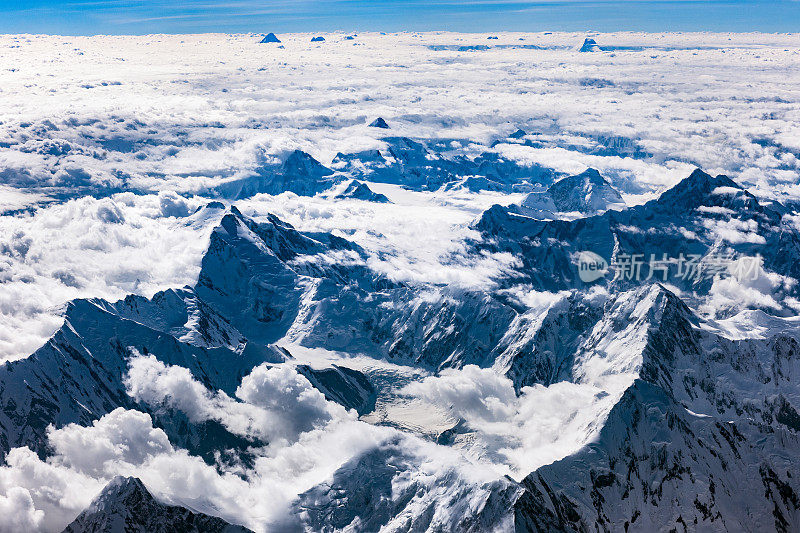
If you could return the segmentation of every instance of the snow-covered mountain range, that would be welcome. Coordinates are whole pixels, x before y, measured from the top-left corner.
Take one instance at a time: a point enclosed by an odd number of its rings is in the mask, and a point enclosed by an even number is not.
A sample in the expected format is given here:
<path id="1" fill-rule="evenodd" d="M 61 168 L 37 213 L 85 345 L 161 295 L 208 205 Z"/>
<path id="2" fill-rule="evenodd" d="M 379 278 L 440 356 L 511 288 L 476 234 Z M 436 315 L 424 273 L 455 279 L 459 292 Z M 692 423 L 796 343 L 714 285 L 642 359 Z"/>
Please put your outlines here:
<path id="1" fill-rule="evenodd" d="M 800 527 L 800 204 L 794 199 L 798 158 L 786 122 L 800 99 L 782 80 L 800 45 L 788 37 L 652 36 L 586 35 L 398 36 L 326 34 L 312 45 L 310 35 L 269 35 L 133 42 L 159 50 L 191 44 L 199 55 L 168 77 L 178 105 L 187 105 L 186 83 L 198 109 L 223 101 L 191 129 L 149 100 L 164 104 L 161 74 L 136 46 L 119 49 L 119 60 L 144 78 L 113 83 L 83 82 L 93 93 L 135 91 L 145 111 L 129 116 L 51 121 L 40 116 L 1 125 L 9 138 L 0 144 L 2 187 L 0 261 L 0 531 L 797 531 Z M 652 91 L 652 101 L 684 105 L 686 114 L 711 114 L 710 100 L 727 109 L 727 132 L 747 130 L 718 153 L 689 133 L 657 134 L 643 126 L 642 106 L 613 111 Z M 687 68 L 725 55 L 736 57 L 697 97 L 698 81 L 664 75 L 654 86 L 651 63 L 658 54 Z M 748 99 L 761 125 L 751 130 L 740 104 L 743 71 L 773 88 L 774 99 Z M 113 64 L 110 52 L 78 39 L 63 54 L 86 50 L 88 62 Z M 542 108 L 536 119 L 504 118 L 500 103 L 517 100 L 524 109 Z M 504 83 L 476 68 L 485 57 L 503 60 Z M 354 88 L 352 65 L 372 65 L 358 83 L 375 84 L 367 95 Z M 751 54 L 784 61 L 778 77 Z M 547 97 L 546 88 L 570 86 L 548 105 L 530 99 Z M 589 121 L 617 122 L 604 129 L 582 123 L 595 108 L 607 111 Z M 385 40 L 396 45 L 379 63 L 368 63 Z M 36 47 L 39 39 L 0 37 L 0 42 Z M 420 108 L 442 92 L 450 107 Z M 528 72 L 531 57 L 541 60 L 536 77 Z M 656 112 L 678 119 L 666 104 Z"/>
<path id="2" fill-rule="evenodd" d="M 302 232 L 272 214 L 257 223 L 234 206 L 223 214 L 211 235 L 196 285 L 113 302 L 93 298 L 69 303 L 62 328 L 32 356 L 0 367 L 2 449 L 8 459 L 29 449 L 50 464 L 74 465 L 59 447 L 60 434 L 127 412 L 142 412 L 168 443 L 210 463 L 257 465 L 262 451 L 312 430 L 315 416 L 397 428 L 391 433 L 299 491 L 282 519 L 314 529 L 521 529 L 570 531 L 669 528 L 791 530 L 798 525 L 797 434 L 800 428 L 797 349 L 800 323 L 786 309 L 796 294 L 794 284 L 784 283 L 784 306 L 741 304 L 721 317 L 699 315 L 686 304 L 701 306 L 727 277 L 676 286 L 657 279 L 602 280 L 581 286 L 573 251 L 592 246 L 602 254 L 659 246 L 705 256 L 724 243 L 714 236 L 720 220 L 753 220 L 752 239 L 729 239 L 724 245 L 736 252 L 762 255 L 764 273 L 796 280 L 795 265 L 781 256 L 795 249 L 799 232 L 782 222 L 782 206 L 765 207 L 729 178 L 695 172 L 659 198 L 642 206 L 567 221 L 530 218 L 514 206 L 489 208 L 474 224 L 482 236 L 473 246 L 511 254 L 520 262 L 494 289 L 474 290 L 393 281 L 367 267 L 367 252 L 348 239 L 322 232 Z M 523 456 L 545 445 L 529 448 L 483 428 L 480 419 L 499 415 L 479 413 L 519 401 L 526 410 L 530 395 L 569 386 L 587 397 L 554 421 L 570 436 L 553 435 L 548 460 L 509 459 L 504 438 Z M 280 372 L 306 394 L 318 399 L 309 423 L 292 419 L 286 431 L 271 426 L 266 390 L 247 392 L 256 374 Z M 69 527 L 77 531 L 122 518 L 128 491 L 109 490 Z M 508 381 L 508 397 L 487 389 L 472 407 L 466 397 L 489 385 L 457 379 L 464 371 Z M 595 173 L 560 181 L 563 198 L 582 196 Z M 507 462 L 512 476 L 472 480 L 475 464 L 498 465 Z M 438 467 L 428 455 L 455 449 L 470 463 Z M 539 305 L 523 306 L 511 293 L 523 290 L 553 296 Z M 391 367 L 421 370 L 422 378 L 391 376 Z M 428 409 L 441 414 L 409 423 L 408 414 Z M 410 433 L 425 453 L 403 446 Z M 178 492 L 170 494 L 171 501 L 197 506 Z M 223 416 L 204 403 L 241 413 Z M 237 517 L 240 524 L 258 529 L 257 521 Z M 153 516 L 179 512 L 164 508 Z M 217 202 L 201 209 L 219 211 Z M 424 482 L 419 469 L 431 469 Z"/>

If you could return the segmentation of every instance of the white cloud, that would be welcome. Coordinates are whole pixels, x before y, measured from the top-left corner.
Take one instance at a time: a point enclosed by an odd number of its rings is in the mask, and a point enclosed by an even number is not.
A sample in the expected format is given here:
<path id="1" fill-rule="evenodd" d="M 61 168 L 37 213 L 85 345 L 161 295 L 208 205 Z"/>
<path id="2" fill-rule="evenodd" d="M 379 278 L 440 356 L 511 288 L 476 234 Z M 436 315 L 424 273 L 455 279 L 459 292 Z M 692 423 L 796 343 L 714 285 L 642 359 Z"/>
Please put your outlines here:
<path id="1" fill-rule="evenodd" d="M 757 233 L 758 229 L 758 223 L 754 220 L 743 220 L 731 218 L 726 220 L 704 219 L 702 225 L 709 230 L 713 238 L 733 244 L 747 243 L 762 244 L 766 244 L 766 239 Z"/>
<path id="2" fill-rule="evenodd" d="M 601 386 L 565 382 L 523 388 L 519 397 L 515 396 L 512 381 L 490 369 L 482 369 L 470 364 L 461 369 L 446 369 L 435 375 L 405 386 L 400 393 L 422 399 L 431 405 L 446 411 L 457 420 L 462 420 L 467 428 L 467 435 L 462 441 L 456 436 L 454 446 L 462 449 L 468 456 L 487 462 L 500 472 L 521 478 L 540 466 L 550 463 L 575 451 L 591 439 L 601 427 L 607 414 L 630 382 L 610 378 Z"/>
<path id="3" fill-rule="evenodd" d="M 27 448 L 14 448 L 7 454 L 4 466 L 0 466 L 0 492 L 5 498 L 24 505 L 26 509 L 20 509 L 33 518 L 40 517 L 37 526 L 44 531 L 59 531 L 83 509 L 99 491 L 105 483 L 105 479 L 95 479 L 55 463 L 42 461 L 34 452 Z M 0 518 L 0 529 L 15 530 L 16 515 L 2 514 Z M 27 491 L 33 501 L 35 510 L 31 509 L 20 489 Z"/>
<path id="4" fill-rule="evenodd" d="M 240 402 L 221 391 L 211 391 L 196 380 L 187 368 L 165 365 L 152 355 L 132 357 L 125 380 L 128 392 L 134 399 L 156 407 L 162 405 L 184 412 L 192 422 L 214 420 L 221 423 L 230 431 L 241 436 L 260 439 L 274 446 L 296 441 L 301 434 L 328 423 L 335 419 L 345 419 L 350 417 L 341 406 L 331 403 L 301 375 L 288 365 L 269 367 L 265 364 L 258 366 L 243 378 L 236 394 Z"/>
<path id="5" fill-rule="evenodd" d="M 0 150 L 4 208 L 21 207 L 43 199 L 43 192 L 7 188 L 62 185 L 57 192 L 69 198 L 94 192 L 83 187 L 124 187 L 152 194 L 116 194 L 103 200 L 75 199 L 22 216 L 0 216 L 0 240 L 11 249 L 29 241 L 29 255 L 3 254 L 0 263 L 0 359 L 26 356 L 58 327 L 58 306 L 77 296 L 121 297 L 130 292 L 146 293 L 194 282 L 209 228 L 184 220 L 200 203 L 191 195 L 237 176 L 246 176 L 299 147 L 328 164 L 336 153 L 386 147 L 378 138 L 386 134 L 463 140 L 447 147 L 473 156 L 486 149 L 485 144 L 520 127 L 547 144 L 539 149 L 506 144 L 498 148 L 507 157 L 577 173 L 590 165 L 600 169 L 630 197 L 646 198 L 683 178 L 694 164 L 740 176 L 762 195 L 800 197 L 795 149 L 797 104 L 784 73 L 799 61 L 789 35 L 702 35 L 704 48 L 698 48 L 699 35 L 604 34 L 603 43 L 660 48 L 657 61 L 647 51 L 610 54 L 579 54 L 573 51 L 583 34 L 504 34 L 496 44 L 542 45 L 541 50 L 506 47 L 471 53 L 428 49 L 429 44 L 487 44 L 483 36 L 442 33 L 382 35 L 362 33 L 357 47 L 334 39 L 323 48 L 310 48 L 306 38 L 286 38 L 283 49 L 267 55 L 248 35 L 113 37 L 0 36 L 0 44 L 13 51 L 0 58 L 0 70 L 7 72 L 0 109 L 4 145 Z M 505 256 L 467 257 L 461 245 L 469 222 L 482 208 L 519 199 L 496 194 L 417 195 L 393 188 L 391 196 L 399 205 L 377 208 L 364 202 L 327 202 L 281 196 L 244 202 L 255 212 L 270 209 L 304 228 L 343 232 L 370 250 L 370 265 L 394 279 L 486 287 L 491 276 L 515 267 Z M 603 136 L 624 144 L 637 143 L 655 156 L 647 159 L 583 154 L 571 146 L 595 147 Z M 375 116 L 383 116 L 393 128 L 389 132 L 365 126 Z M 609 79 L 614 85 L 600 89 L 580 85 L 584 79 Z M 739 239 L 748 233 L 719 227 L 726 238 Z M 749 97 L 756 83 L 765 96 Z M 522 68 L 535 56 L 537 69 Z M 186 48 L 194 53 L 176 65 Z"/>
<path id="6" fill-rule="evenodd" d="M 324 48 L 310 48 L 306 39 L 285 38 L 285 48 L 267 53 L 248 36 L 29 37 L 0 36 L 0 69 L 4 74 L 0 132 L 0 210 L 41 206 L 33 211 L 0 215 L 0 359 L 23 357 L 39 347 L 61 323 L 60 308 L 71 298 L 97 296 L 111 299 L 194 283 L 211 229 L 222 215 L 192 214 L 207 200 L 194 195 L 277 162 L 292 149 L 304 149 L 327 165 L 337 152 L 386 148 L 378 137 L 386 134 L 448 139 L 448 149 L 473 156 L 520 126 L 543 146 L 500 145 L 497 150 L 503 157 L 571 173 L 595 166 L 629 197 L 649 198 L 686 176 L 694 165 L 735 176 L 764 196 L 800 198 L 797 130 L 798 104 L 795 87 L 785 74 L 800 67 L 796 35 L 630 34 L 602 35 L 601 43 L 668 48 L 657 53 L 575 54 L 582 34 L 524 35 L 527 44 L 542 44 L 543 50 L 507 48 L 465 53 L 427 49 L 431 44 L 485 44 L 484 36 L 441 34 L 379 36 L 366 33 L 357 48 L 330 40 Z M 186 369 L 166 366 L 149 356 L 133 359 L 127 385 L 138 400 L 183 411 L 193 421 L 216 420 L 235 434 L 269 441 L 244 477 L 175 448 L 144 413 L 117 409 L 86 427 L 71 425 L 48 432 L 55 456 L 43 461 L 27 448 L 12 449 L 0 471 L 0 530 L 61 530 L 114 474 L 137 475 L 159 496 L 264 531 L 280 524 L 292 497 L 326 479 L 346 461 L 399 435 L 396 430 L 364 424 L 324 397 L 287 365 L 254 368 L 233 396 L 204 388 Z M 464 420 L 470 437 L 456 442 L 457 451 L 405 437 L 401 445 L 414 450 L 420 467 L 403 480 L 433 488 L 442 465 L 461 465 L 460 450 L 482 465 L 459 472 L 485 478 L 507 471 L 518 477 L 579 447 L 593 436 L 620 390 L 618 383 L 558 384 L 526 388 L 517 398 L 509 381 L 490 370 L 467 367 L 411 384 L 403 393 Z M 243 211 L 258 218 L 271 211 L 303 230 L 333 232 L 365 247 L 368 266 L 396 281 L 488 288 L 495 276 L 518 267 L 508 254 L 470 255 L 464 240 L 479 236 L 467 226 L 491 204 L 518 202 L 523 196 L 458 191 L 417 193 L 390 185 L 369 185 L 395 202 L 389 205 L 265 194 L 238 203 Z M 775 310 L 790 280 L 767 274 L 749 283 L 715 280 L 708 305 L 714 311 L 748 304 Z M 751 221 L 711 221 L 706 229 L 727 242 L 762 242 Z M 637 160 L 620 154 L 587 154 L 604 135 L 623 145 L 637 144 L 654 156 Z M 518 286 L 507 293 L 533 310 L 548 306 L 562 295 L 539 294 Z M 387 133 L 365 125 L 380 115 L 393 127 Z M 604 88 L 580 85 L 587 78 L 610 80 Z M 521 35 L 508 33 L 497 43 L 516 44 Z M 341 255 L 323 258 L 341 263 L 355 258 Z"/>
<path id="7" fill-rule="evenodd" d="M 27 489 L 20 487 L 11 487 L 5 495 L 0 495 L 0 515 L 6 519 L 0 521 L 0 532 L 7 533 L 17 533 L 23 531 L 36 531 L 40 526 L 44 517 L 44 512 L 35 508 L 30 493 Z"/>
<path id="8" fill-rule="evenodd" d="M 118 408 L 87 427 L 71 424 L 57 430 L 51 427 L 48 432 L 48 439 L 56 454 L 60 456 L 63 463 L 82 473 L 96 477 L 109 477 L 113 471 L 112 464 L 116 467 L 119 463 L 140 464 L 150 457 L 163 453 L 171 453 L 173 449 L 166 434 L 160 429 L 153 428 L 149 414 Z"/>
<path id="9" fill-rule="evenodd" d="M 153 427 L 149 414 L 118 408 L 87 427 L 72 424 L 60 429 L 51 429 L 47 435 L 55 455 L 43 461 L 27 448 L 12 449 L 0 471 L 0 506 L 10 506 L 24 514 L 0 515 L 0 531 L 19 531 L 17 524 L 25 517 L 36 521 L 27 531 L 59 531 L 81 511 L 110 479 L 117 475 L 139 477 L 157 498 L 246 525 L 258 532 L 269 531 L 286 523 L 290 503 L 298 494 L 324 481 L 347 460 L 397 435 L 396 430 L 370 426 L 345 413 L 343 408 L 328 405 L 324 398 L 290 367 L 267 368 L 259 367 L 246 379 L 240 394 L 259 405 L 241 403 L 217 393 L 197 389 L 178 367 L 157 367 L 150 358 L 139 357 L 139 378 L 153 378 L 156 382 L 149 390 L 137 389 L 141 393 L 153 395 L 170 394 L 161 387 L 176 386 L 175 392 L 167 399 L 201 419 L 217 419 L 232 430 L 269 436 L 293 434 L 293 440 L 275 440 L 268 447 L 252 450 L 259 454 L 252 469 L 207 464 L 201 459 L 171 445 L 162 430 Z M 331 412 L 339 417 L 332 420 L 319 418 Z M 142 365 L 149 365 L 151 374 L 144 374 Z"/>
<path id="10" fill-rule="evenodd" d="M 287 193 L 278 196 L 258 195 L 250 200 L 237 202 L 243 213 L 258 220 L 271 212 L 301 230 L 330 232 L 351 240 L 364 247 L 368 254 L 366 264 L 373 270 L 395 281 L 404 282 L 446 284 L 460 287 L 485 288 L 493 285 L 493 278 L 510 271 L 519 266 L 516 258 L 506 253 L 471 255 L 465 240 L 481 238 L 479 233 L 469 229 L 469 225 L 482 211 L 495 203 L 508 204 L 521 199 L 523 195 L 503 195 L 495 193 L 478 194 L 462 192 L 411 192 L 394 185 L 370 184 L 371 188 L 388 196 L 394 204 L 380 204 L 358 201 L 331 201 L 322 197 L 306 198 Z"/>
<path id="11" fill-rule="evenodd" d="M 757 308 L 774 312 L 781 310 L 785 292 L 794 287 L 798 281 L 764 269 L 763 259 L 754 257 L 741 257 L 728 266 L 728 273 L 724 276 L 719 276 L 715 278 L 707 296 L 699 309 L 713 317 L 723 317 L 748 308 Z M 790 298 L 785 303 L 791 307 L 794 300 Z"/>

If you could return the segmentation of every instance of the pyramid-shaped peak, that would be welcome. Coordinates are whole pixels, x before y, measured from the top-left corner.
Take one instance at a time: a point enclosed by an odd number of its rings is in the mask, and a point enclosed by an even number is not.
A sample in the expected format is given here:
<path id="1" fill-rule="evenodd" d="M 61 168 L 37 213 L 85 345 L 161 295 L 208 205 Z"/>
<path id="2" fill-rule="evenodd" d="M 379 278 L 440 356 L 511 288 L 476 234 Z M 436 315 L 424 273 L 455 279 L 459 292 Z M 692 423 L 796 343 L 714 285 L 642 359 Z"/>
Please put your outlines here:
<path id="1" fill-rule="evenodd" d="M 672 188 L 663 193 L 658 200 L 659 204 L 677 207 L 689 207 L 702 204 L 721 191 L 730 191 L 743 190 L 738 184 L 725 175 L 712 176 L 698 168 Z"/>
<path id="2" fill-rule="evenodd" d="M 225 209 L 225 204 L 219 201 L 210 201 L 204 206 L 198 208 L 198 210 L 205 208 L 206 209 Z"/>
<path id="3" fill-rule="evenodd" d="M 105 486 L 98 497 L 113 495 L 123 495 L 140 494 L 149 498 L 152 498 L 152 496 L 139 478 L 130 476 L 116 476 Z"/>
<path id="4" fill-rule="evenodd" d="M 554 183 L 548 190 L 554 201 L 559 211 L 570 212 L 594 213 L 612 208 L 620 208 L 625 206 L 622 196 L 596 169 L 589 168 L 582 173 L 564 178 Z"/>
<path id="5" fill-rule="evenodd" d="M 367 184 L 356 180 L 352 180 L 345 190 L 334 198 L 339 199 L 354 199 L 382 203 L 392 203 L 385 195 L 372 191 Z"/>
<path id="6" fill-rule="evenodd" d="M 594 38 L 586 37 L 584 42 L 580 49 L 580 52 L 598 52 L 602 51 L 602 50 L 597 43 Z"/>
<path id="7" fill-rule="evenodd" d="M 323 165 L 308 153 L 298 149 L 293 151 L 287 158 L 283 165 L 283 169 L 284 173 L 295 175 L 300 174 L 315 177 L 327 176 L 334 172 Z"/>
<path id="8" fill-rule="evenodd" d="M 290 153 L 285 162 L 291 164 L 298 162 L 316 162 L 316 160 L 308 153 L 298 149 L 296 149 Z"/>
<path id="9" fill-rule="evenodd" d="M 602 176 L 598 170 L 590 167 L 583 172 L 577 175 L 573 176 L 573 178 L 583 178 L 593 183 L 602 184 L 608 184 L 609 182 Z"/>
<path id="10" fill-rule="evenodd" d="M 684 187 L 693 190 L 707 190 L 710 192 L 719 187 L 731 187 L 739 189 L 742 188 L 726 175 L 721 175 L 713 176 L 697 168 L 686 178 L 679 183 L 676 187 Z"/>
<path id="11" fill-rule="evenodd" d="M 379 117 L 369 124 L 369 127 L 380 128 L 385 129 L 389 129 L 389 127 L 385 120 L 381 117 Z"/>
<path id="12" fill-rule="evenodd" d="M 262 43 L 279 43 L 281 42 L 278 38 L 274 33 L 269 33 L 259 42 Z"/>
<path id="13" fill-rule="evenodd" d="M 164 504 L 155 499 L 138 478 L 117 476 L 109 482 L 88 508 L 83 511 L 73 522 L 66 527 L 63 533 L 74 533 L 92 531 L 145 531 L 153 533 L 165 533 L 175 531 L 204 531 L 226 533 L 246 533 L 251 531 L 241 526 L 231 524 L 219 518 L 191 511 L 183 507 Z"/>
<path id="14" fill-rule="evenodd" d="M 232 207 L 230 212 L 224 216 L 213 234 L 228 241 L 239 240 L 241 244 L 248 246 L 254 238 L 261 241 L 274 252 L 277 257 L 284 261 L 294 258 L 298 255 L 318 253 L 321 249 L 321 244 L 298 230 L 291 224 L 268 212 L 265 220 L 256 221 L 243 215 L 238 209 Z"/>
<path id="15" fill-rule="evenodd" d="M 259 224 L 252 219 L 244 215 L 237 207 L 232 205 L 230 208 L 230 212 L 224 216 L 220 224 L 222 228 L 227 230 L 226 225 L 226 220 L 232 221 L 236 218 L 248 227 L 256 227 L 268 224 L 283 230 L 296 231 L 293 225 L 283 220 L 274 214 L 272 213 L 267 213 L 266 216 L 267 221 L 265 223 Z"/>
<path id="16" fill-rule="evenodd" d="M 127 504 L 134 503 L 137 505 L 146 505 L 155 504 L 156 501 L 139 478 L 133 477 L 116 476 L 110 481 L 94 499 L 84 513 L 85 514 L 90 513 L 94 514 L 101 513 L 114 513 L 118 512 L 117 507 L 121 507 Z"/>

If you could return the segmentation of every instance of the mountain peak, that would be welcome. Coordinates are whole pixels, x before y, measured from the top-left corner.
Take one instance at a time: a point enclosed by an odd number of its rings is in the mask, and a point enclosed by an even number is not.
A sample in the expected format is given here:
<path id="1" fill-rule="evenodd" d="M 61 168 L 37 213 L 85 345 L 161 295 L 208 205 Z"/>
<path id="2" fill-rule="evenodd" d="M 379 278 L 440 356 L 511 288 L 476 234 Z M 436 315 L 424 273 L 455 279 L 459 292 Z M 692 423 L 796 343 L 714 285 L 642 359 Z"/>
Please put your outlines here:
<path id="1" fill-rule="evenodd" d="M 261 43 L 279 43 L 281 42 L 274 33 L 270 33 L 264 37 L 260 42 Z"/>
<path id="2" fill-rule="evenodd" d="M 625 203 L 621 195 L 596 169 L 589 168 L 582 173 L 564 178 L 554 183 L 549 187 L 548 192 L 553 199 L 558 210 L 564 212 L 578 212 L 591 214 L 617 207 L 624 207 Z"/>
<path id="3" fill-rule="evenodd" d="M 354 199 L 382 203 L 392 203 L 385 195 L 375 192 L 366 184 L 357 180 L 352 180 L 345 190 L 334 197 L 337 199 Z"/>
<path id="4" fill-rule="evenodd" d="M 157 501 L 138 478 L 117 476 L 111 481 L 82 513 L 70 524 L 66 527 L 63 533 L 76 533 L 90 531 L 119 531 L 163 533 L 171 531 L 234 533 L 246 533 L 250 530 L 241 526 L 232 525 L 220 518 L 191 511 L 185 507 L 167 505 Z"/>
<path id="5" fill-rule="evenodd" d="M 283 165 L 283 169 L 286 174 L 296 175 L 301 174 L 308 176 L 318 177 L 330 175 L 334 172 L 322 164 L 308 153 L 298 149 L 296 149 L 288 156 Z"/>
<path id="6" fill-rule="evenodd" d="M 744 191 L 738 184 L 725 175 L 719 175 L 714 177 L 698 168 L 693 171 L 688 177 L 682 180 L 676 185 L 662 194 L 657 201 L 659 204 L 671 207 L 690 209 L 706 203 L 710 201 L 715 204 L 717 203 L 711 196 L 719 196 L 720 189 Z"/>
<path id="7" fill-rule="evenodd" d="M 596 169 L 589 167 L 583 172 L 575 176 L 580 177 L 586 178 L 590 181 L 594 183 L 608 183 L 601 175 L 599 171 Z"/>
<path id="8" fill-rule="evenodd" d="M 132 476 L 115 476 L 103 489 L 96 499 L 99 504 L 103 505 L 114 499 L 125 498 L 135 496 L 152 500 L 153 498 L 140 479 Z"/>
<path id="9" fill-rule="evenodd" d="M 259 240 L 270 249 L 279 258 L 283 261 L 287 261 L 299 255 L 318 252 L 321 246 L 319 242 L 305 235 L 294 228 L 294 226 L 271 213 L 267 213 L 266 220 L 258 223 L 242 214 L 236 207 L 232 205 L 231 212 L 225 215 L 216 231 L 221 231 L 233 238 L 242 238 L 249 243 L 253 239 Z"/>
<path id="10" fill-rule="evenodd" d="M 602 50 L 593 38 L 587 37 L 584 42 L 579 51 L 582 52 L 598 52 L 602 51 Z"/>
<path id="11" fill-rule="evenodd" d="M 389 127 L 385 120 L 381 117 L 379 117 L 369 124 L 369 127 L 380 128 L 385 129 L 389 129 Z"/>

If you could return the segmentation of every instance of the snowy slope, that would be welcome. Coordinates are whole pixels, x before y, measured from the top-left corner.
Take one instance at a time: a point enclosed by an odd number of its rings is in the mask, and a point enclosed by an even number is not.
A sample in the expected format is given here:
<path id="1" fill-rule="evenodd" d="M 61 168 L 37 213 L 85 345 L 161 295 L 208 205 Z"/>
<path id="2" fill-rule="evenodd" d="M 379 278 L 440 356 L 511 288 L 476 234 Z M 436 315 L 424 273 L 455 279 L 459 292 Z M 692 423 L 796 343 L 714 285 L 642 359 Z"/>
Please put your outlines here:
<path id="1" fill-rule="evenodd" d="M 583 173 L 565 178 L 556 182 L 547 189 L 558 210 L 567 212 L 574 211 L 588 214 L 592 214 L 612 208 L 620 208 L 626 206 L 619 192 L 594 169 L 588 169 Z"/>
<path id="2" fill-rule="evenodd" d="M 536 509 L 543 505 L 559 517 L 560 527 L 573 532 L 588 529 L 646 531 L 677 528 L 716 531 L 745 530 L 794 531 L 798 526 L 797 442 L 795 408 L 798 403 L 796 376 L 798 363 L 792 352 L 798 341 L 796 333 L 778 333 L 756 341 L 733 341 L 707 330 L 675 296 L 661 289 L 657 313 L 641 357 L 641 372 L 611 412 L 596 441 L 581 452 L 535 471 L 523 481 L 528 494 L 517 502 L 517 518 L 523 523 L 534 524 Z"/>
<path id="3" fill-rule="evenodd" d="M 218 518 L 196 513 L 182 507 L 165 505 L 157 501 L 149 492 L 139 479 L 131 477 L 116 477 L 107 485 L 86 510 L 85 510 L 65 529 L 63 533 L 84 533 L 108 531 L 118 531 L 150 533 L 174 531 L 220 533 L 247 533 L 250 529 L 229 524 Z"/>
<path id="4" fill-rule="evenodd" d="M 413 458 L 393 465 L 385 480 L 359 481 L 379 463 L 403 453 L 385 441 L 350 466 L 343 465 L 334 473 L 335 498 L 329 481 L 297 497 L 298 519 L 316 529 L 389 527 L 404 529 L 422 519 L 421 527 L 480 530 L 547 523 L 556 528 L 581 530 L 595 523 L 612 531 L 627 522 L 642 530 L 671 521 L 699 520 L 748 528 L 769 527 L 792 529 L 794 523 L 791 446 L 798 423 L 795 348 L 798 341 L 795 320 L 775 318 L 760 338 L 731 340 L 729 331 L 744 329 L 742 322 L 706 322 L 697 317 L 680 299 L 660 285 L 648 284 L 609 296 L 572 291 L 529 313 L 491 294 L 449 291 L 421 296 L 415 288 L 391 283 L 352 261 L 364 252 L 349 241 L 326 234 L 303 234 L 273 216 L 258 224 L 232 209 L 212 235 L 196 289 L 163 292 L 150 299 L 131 297 L 112 304 L 99 300 L 73 302 L 67 312 L 64 327 L 47 345 L 27 359 L 8 364 L 3 370 L 3 404 L 14 408 L 3 415 L 7 450 L 24 444 L 47 454 L 48 425 L 87 424 L 118 406 L 150 411 L 171 441 L 211 460 L 213 449 L 202 448 L 207 439 L 244 451 L 248 441 L 213 421 L 185 423 L 179 410 L 152 410 L 152 404 L 134 402 L 123 381 L 129 356 L 153 353 L 167 364 L 188 368 L 204 386 L 233 393 L 241 377 L 262 361 L 292 360 L 292 353 L 266 345 L 282 338 L 310 347 L 335 344 L 344 349 L 388 347 L 383 356 L 434 370 L 477 363 L 509 377 L 518 395 L 533 385 L 549 387 L 564 382 L 596 389 L 603 403 L 586 404 L 598 418 L 581 429 L 577 450 L 551 465 L 539 467 L 520 483 L 500 480 L 478 484 L 440 472 L 442 482 L 409 485 L 409 497 L 392 491 L 390 508 L 375 507 L 365 514 L 358 502 L 379 497 L 419 468 Z M 329 399 L 366 414 L 380 394 L 366 374 L 334 366 L 326 371 L 300 365 L 296 370 Z M 437 439 L 483 461 L 495 456 L 480 440 L 480 429 L 467 417 Z M 762 481 L 748 497 L 737 490 L 738 475 Z M 679 188 L 661 197 L 678 206 L 685 197 Z M 659 462 L 653 464 L 652 448 L 658 443 L 668 443 Z M 744 196 L 736 208 L 758 210 L 758 204 Z M 787 459 L 778 462 L 759 453 L 764 446 Z M 740 502 L 748 498 L 753 509 L 742 514 Z M 702 471 L 702 482 L 681 476 Z M 332 337 L 334 323 L 342 337 Z"/>

